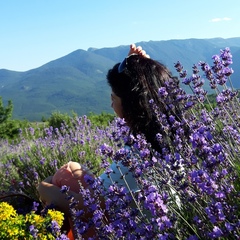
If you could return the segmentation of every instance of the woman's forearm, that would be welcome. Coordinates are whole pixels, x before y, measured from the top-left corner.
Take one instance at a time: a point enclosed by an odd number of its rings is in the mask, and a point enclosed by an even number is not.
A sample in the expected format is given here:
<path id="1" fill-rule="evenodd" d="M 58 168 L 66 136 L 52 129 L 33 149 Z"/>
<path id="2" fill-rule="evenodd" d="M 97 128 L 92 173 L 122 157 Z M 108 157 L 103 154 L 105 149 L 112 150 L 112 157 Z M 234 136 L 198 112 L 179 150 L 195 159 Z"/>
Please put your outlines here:
<path id="1" fill-rule="evenodd" d="M 38 186 L 38 193 L 39 191 L 41 201 L 45 203 L 47 205 L 53 204 L 61 211 L 68 215 L 69 215 L 69 202 L 66 198 L 67 196 L 66 194 L 61 192 L 59 187 L 56 186 L 51 183 L 51 177 L 48 177 L 48 178 L 41 182 Z M 70 191 L 69 194 L 69 195 L 73 195 L 75 199 L 79 202 L 78 204 L 78 208 L 81 209 L 84 207 L 83 202 L 83 200 L 80 194 L 76 194 L 76 193 Z"/>

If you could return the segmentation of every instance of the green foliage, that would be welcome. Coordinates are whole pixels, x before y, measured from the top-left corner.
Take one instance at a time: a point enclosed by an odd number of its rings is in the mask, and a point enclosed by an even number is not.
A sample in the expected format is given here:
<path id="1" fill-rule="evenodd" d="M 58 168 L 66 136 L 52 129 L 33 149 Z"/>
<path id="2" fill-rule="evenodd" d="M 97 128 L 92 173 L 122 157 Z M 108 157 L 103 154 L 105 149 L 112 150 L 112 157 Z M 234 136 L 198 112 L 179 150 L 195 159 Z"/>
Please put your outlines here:
<path id="1" fill-rule="evenodd" d="M 55 129 L 56 128 L 60 129 L 63 123 L 65 123 L 67 125 L 71 124 L 71 121 L 72 117 L 66 113 L 54 112 L 53 112 L 50 117 L 51 118 L 47 119 L 48 124 Z M 76 116 L 75 112 L 74 114 L 73 112 L 73 117 Z"/>
<path id="2" fill-rule="evenodd" d="M 205 109 L 209 112 L 218 105 L 216 103 L 215 101 L 216 95 L 211 95 L 206 96 L 208 97 L 208 101 L 205 101 L 204 105 L 204 109 Z M 212 97 L 214 96 L 214 98 Z"/>
<path id="3" fill-rule="evenodd" d="M 0 138 L 9 139 L 14 139 L 18 136 L 19 130 L 23 124 L 24 123 L 25 125 L 25 122 L 22 122 L 17 120 L 13 120 L 11 119 L 13 110 L 13 104 L 11 100 L 9 100 L 7 106 L 5 107 L 2 100 L 2 97 L 0 97 Z"/>
<path id="4" fill-rule="evenodd" d="M 90 115 L 88 117 L 93 125 L 96 126 L 100 127 L 104 127 L 108 126 L 111 121 L 113 121 L 113 120 L 115 116 L 116 115 L 108 113 L 104 112 L 100 113 L 102 114 L 98 114 L 90 113 Z"/>
<path id="5" fill-rule="evenodd" d="M 8 107 L 4 108 L 0 100 L 0 106 L 2 106 L 2 112 L 5 114 L 2 114 L 2 119 L 6 119 L 0 125 L 0 138 L 5 139 L 15 140 L 19 138 L 20 131 L 24 137 L 29 140 L 33 138 L 27 129 L 31 128 L 34 129 L 34 136 L 35 138 L 40 136 L 42 131 L 45 127 L 51 126 L 51 127 L 60 129 L 63 123 L 72 128 L 72 120 L 78 116 L 74 111 L 71 116 L 67 113 L 62 113 L 58 111 L 53 112 L 49 118 L 43 117 L 41 122 L 30 122 L 26 120 L 9 119 L 11 116 L 11 109 L 13 109 L 13 105 L 10 100 Z M 104 112 L 100 114 L 92 113 L 92 111 L 88 117 L 91 122 L 93 126 L 103 127 L 107 127 L 112 120 L 113 120 L 116 115 Z M 39 134 L 36 133 L 38 130 Z"/>
<path id="6" fill-rule="evenodd" d="M 37 128 L 37 127 L 36 123 L 31 123 L 26 120 L 12 120 L 12 119 L 0 125 L 0 138 L 2 139 L 6 139 L 10 140 L 19 141 L 20 139 L 20 134 L 22 131 L 23 130 L 30 128 Z M 25 131 L 23 131 L 23 136 L 25 133 Z M 29 136 L 28 139 L 30 139 Z"/>
<path id="7" fill-rule="evenodd" d="M 5 107 L 4 107 L 2 99 L 2 97 L 0 97 L 0 124 L 4 123 L 5 122 L 11 118 L 12 117 L 13 105 L 11 100 L 8 101 L 8 105 Z"/>
<path id="8" fill-rule="evenodd" d="M 0 138 L 7 139 L 14 139 L 18 136 L 20 127 L 20 121 L 14 120 L 10 120 L 6 122 L 5 122 L 0 125 Z"/>
<path id="9" fill-rule="evenodd" d="M 76 118 L 77 116 L 77 114 L 73 112 L 72 115 L 72 116 L 66 113 L 54 112 L 53 112 L 50 117 L 49 119 L 42 118 L 43 121 L 44 119 L 44 122 L 47 122 L 49 126 L 60 129 L 63 123 L 64 124 L 65 124 L 69 126 L 69 127 L 73 127 L 72 124 L 72 119 Z M 109 113 L 103 112 L 100 114 L 92 113 L 92 111 L 88 117 L 88 118 L 93 126 L 104 127 L 108 126 L 110 122 L 114 119 L 115 115 Z"/>
<path id="10" fill-rule="evenodd" d="M 234 185 L 237 192 L 240 192 L 240 163 L 238 162 L 236 162 L 235 167 L 236 170 L 238 174 L 238 178 L 236 178 L 235 183 Z"/>

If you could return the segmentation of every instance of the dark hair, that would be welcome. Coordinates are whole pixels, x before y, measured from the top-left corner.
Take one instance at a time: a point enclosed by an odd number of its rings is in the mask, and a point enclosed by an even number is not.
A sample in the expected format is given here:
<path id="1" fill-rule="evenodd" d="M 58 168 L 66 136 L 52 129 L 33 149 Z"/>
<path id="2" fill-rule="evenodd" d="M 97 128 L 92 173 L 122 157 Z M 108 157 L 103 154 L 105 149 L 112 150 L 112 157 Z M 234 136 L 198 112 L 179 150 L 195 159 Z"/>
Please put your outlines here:
<path id="1" fill-rule="evenodd" d="M 150 100 L 153 100 L 159 110 L 159 112 L 167 116 L 174 115 L 179 117 L 179 112 L 176 105 L 170 109 L 169 104 L 175 104 L 176 96 L 174 93 L 174 89 L 178 88 L 179 82 L 177 78 L 172 76 L 171 72 L 162 64 L 157 61 L 137 55 L 133 55 L 127 58 L 127 64 L 125 69 L 120 74 L 118 70 L 119 63 L 109 70 L 107 76 L 108 83 L 116 95 L 121 98 L 122 103 L 123 115 L 133 134 L 143 133 L 148 141 L 149 141 L 156 150 L 159 150 L 159 144 L 156 139 L 156 134 L 159 133 L 164 134 L 161 124 L 161 122 L 157 121 L 157 116 L 150 104 Z M 170 84 L 172 86 L 166 88 L 172 99 L 172 103 L 168 103 L 159 96 L 159 89 Z"/>

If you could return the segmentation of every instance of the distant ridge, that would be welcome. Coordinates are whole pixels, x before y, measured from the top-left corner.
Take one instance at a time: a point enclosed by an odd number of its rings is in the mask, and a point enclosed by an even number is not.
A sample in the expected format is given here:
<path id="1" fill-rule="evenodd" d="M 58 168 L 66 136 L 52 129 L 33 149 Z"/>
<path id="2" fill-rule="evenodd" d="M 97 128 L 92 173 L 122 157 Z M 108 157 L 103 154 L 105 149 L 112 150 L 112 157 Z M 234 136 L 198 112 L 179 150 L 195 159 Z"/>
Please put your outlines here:
<path id="1" fill-rule="evenodd" d="M 23 72 L 12 71 L 4 69 L 0 69 L 0 95 L 5 102 L 11 99 L 14 105 L 13 119 L 26 119 L 32 121 L 39 121 L 43 117 L 49 117 L 52 112 L 57 111 L 64 113 L 70 113 L 73 111 L 80 115 L 89 114 L 90 112 L 99 113 L 103 111 L 112 113 L 109 96 L 110 90 L 105 80 L 108 69 L 112 67 L 115 63 L 121 61 L 127 54 L 129 48 L 128 44 L 116 47 L 96 49 L 90 47 L 87 51 L 79 49 L 67 55 L 47 63 L 37 68 Z M 158 41 L 140 42 L 135 44 L 142 46 L 149 54 L 154 59 L 158 60 L 166 65 L 175 75 L 174 64 L 179 60 L 190 74 L 192 65 L 200 61 L 206 61 L 210 64 L 212 63 L 211 58 L 213 54 L 219 54 L 220 49 L 230 47 L 233 57 L 233 65 L 234 73 L 231 79 L 235 88 L 240 88 L 240 37 L 225 39 L 221 38 L 205 39 L 194 39 L 176 40 Z"/>

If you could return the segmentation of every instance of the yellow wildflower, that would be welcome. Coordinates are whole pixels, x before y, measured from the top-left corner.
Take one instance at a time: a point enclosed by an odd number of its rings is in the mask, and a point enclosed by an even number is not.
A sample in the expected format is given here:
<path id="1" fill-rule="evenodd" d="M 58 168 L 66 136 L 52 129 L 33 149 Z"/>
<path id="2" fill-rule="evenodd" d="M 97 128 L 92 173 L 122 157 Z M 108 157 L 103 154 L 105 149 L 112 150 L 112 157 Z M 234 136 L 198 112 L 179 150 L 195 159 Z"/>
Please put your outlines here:
<path id="1" fill-rule="evenodd" d="M 12 217 L 16 216 L 16 212 L 14 208 L 6 202 L 1 202 L 0 205 L 0 219 L 2 220 L 6 220 L 10 218 L 11 217 Z"/>
<path id="2" fill-rule="evenodd" d="M 60 226 L 62 226 L 64 218 L 63 213 L 59 211 L 49 209 L 48 211 L 48 215 L 52 218 L 51 219 L 56 221 L 59 225 Z"/>
<path id="3" fill-rule="evenodd" d="M 0 202 L 0 239 L 12 240 L 23 239 L 33 239 L 32 233 L 30 230 L 30 226 L 34 225 L 34 230 L 36 228 L 37 238 L 43 240 L 54 240 L 56 236 L 47 229 L 51 226 L 51 221 L 55 220 L 61 228 L 64 218 L 62 213 L 58 211 L 52 210 L 48 210 L 48 214 L 44 217 L 35 213 L 36 212 L 31 212 L 25 215 L 17 214 L 16 210 L 12 206 L 5 202 Z M 54 234 L 60 234 L 59 232 Z"/>
<path id="4" fill-rule="evenodd" d="M 39 225 L 43 223 L 44 221 L 43 217 L 39 216 L 41 215 L 34 214 L 34 218 L 33 218 L 35 223 L 37 224 L 35 225 Z"/>

